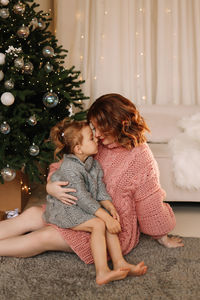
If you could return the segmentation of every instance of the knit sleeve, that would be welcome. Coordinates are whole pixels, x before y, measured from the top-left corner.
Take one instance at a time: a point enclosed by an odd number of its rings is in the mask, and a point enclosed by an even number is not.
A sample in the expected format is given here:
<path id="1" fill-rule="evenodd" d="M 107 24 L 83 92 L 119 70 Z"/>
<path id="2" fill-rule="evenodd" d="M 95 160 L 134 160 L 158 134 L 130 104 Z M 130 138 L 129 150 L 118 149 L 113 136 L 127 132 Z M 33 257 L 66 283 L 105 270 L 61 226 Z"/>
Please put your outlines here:
<path id="1" fill-rule="evenodd" d="M 134 195 L 136 207 L 136 211 L 139 224 L 141 232 L 154 237 L 154 238 L 158 238 L 167 234 L 174 228 L 176 223 L 174 214 L 172 209 L 169 204 L 163 202 L 166 195 L 165 191 L 161 188 L 159 178 L 159 172 L 157 163 L 151 151 L 148 146 L 147 146 L 141 154 L 141 159 L 138 159 L 139 163 L 136 171 L 138 175 L 139 180 Z"/>
<path id="2" fill-rule="evenodd" d="M 49 181 L 53 173 L 58 169 L 59 169 L 60 165 L 61 165 L 61 161 L 58 162 L 50 164 L 49 169 L 48 178 L 47 176 L 47 181 Z"/>
<path id="3" fill-rule="evenodd" d="M 99 201 L 108 200 L 112 201 L 112 199 L 108 193 L 106 189 L 105 182 L 104 184 L 103 177 L 103 171 L 99 163 L 95 160 L 96 168 L 98 170 L 97 185 L 97 200 Z"/>

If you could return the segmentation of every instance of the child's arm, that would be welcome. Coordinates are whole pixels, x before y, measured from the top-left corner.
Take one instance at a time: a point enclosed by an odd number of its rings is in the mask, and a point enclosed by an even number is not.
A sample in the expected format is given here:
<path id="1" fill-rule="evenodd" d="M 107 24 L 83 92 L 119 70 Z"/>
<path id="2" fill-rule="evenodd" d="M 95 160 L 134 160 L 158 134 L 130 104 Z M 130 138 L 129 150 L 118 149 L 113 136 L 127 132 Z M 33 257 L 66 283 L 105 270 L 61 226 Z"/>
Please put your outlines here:
<path id="1" fill-rule="evenodd" d="M 95 216 L 99 217 L 101 219 L 105 222 L 107 230 L 111 233 L 115 234 L 120 232 L 121 231 L 121 227 L 119 222 L 117 221 L 119 220 L 114 219 L 111 215 L 102 208 L 100 208 L 95 212 Z"/>
<path id="2" fill-rule="evenodd" d="M 110 200 L 104 200 L 100 201 L 100 203 L 105 209 L 109 211 L 113 218 L 117 220 L 119 223 L 120 221 L 120 219 L 119 214 L 118 214 L 116 209 Z"/>

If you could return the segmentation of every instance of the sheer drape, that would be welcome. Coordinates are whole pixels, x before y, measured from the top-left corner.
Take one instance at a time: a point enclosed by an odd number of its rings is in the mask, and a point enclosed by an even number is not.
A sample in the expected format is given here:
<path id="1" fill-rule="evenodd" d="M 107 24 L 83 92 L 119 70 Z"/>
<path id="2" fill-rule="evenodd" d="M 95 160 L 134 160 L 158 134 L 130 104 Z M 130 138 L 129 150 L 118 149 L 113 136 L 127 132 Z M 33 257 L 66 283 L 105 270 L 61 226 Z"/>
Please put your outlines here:
<path id="1" fill-rule="evenodd" d="M 139 104 L 200 104 L 200 0 L 54 0 L 54 6 L 56 13 L 55 27 L 58 40 L 69 51 L 65 66 L 75 65 L 76 69 L 81 71 L 81 76 L 85 80 L 84 91 L 90 98 L 90 102 L 102 94 L 113 92 L 121 93 Z"/>

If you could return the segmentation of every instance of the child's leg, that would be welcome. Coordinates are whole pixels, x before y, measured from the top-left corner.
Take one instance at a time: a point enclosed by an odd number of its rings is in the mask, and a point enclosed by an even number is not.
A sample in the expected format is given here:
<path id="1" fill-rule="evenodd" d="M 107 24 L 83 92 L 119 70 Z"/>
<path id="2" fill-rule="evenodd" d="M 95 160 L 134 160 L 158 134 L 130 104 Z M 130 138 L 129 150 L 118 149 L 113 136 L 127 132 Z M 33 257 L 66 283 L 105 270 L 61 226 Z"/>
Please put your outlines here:
<path id="1" fill-rule="evenodd" d="M 126 277 L 129 271 L 129 268 L 123 267 L 124 268 L 119 268 L 111 271 L 108 266 L 107 261 L 106 239 L 105 238 L 105 223 L 100 219 L 98 218 L 94 218 L 87 221 L 71 229 L 76 230 L 78 230 L 91 232 L 91 248 L 95 264 L 96 272 L 96 281 L 99 285 L 107 283 L 111 281 L 118 280 L 122 279 Z"/>
<path id="2" fill-rule="evenodd" d="M 16 236 L 23 234 L 27 232 L 36 230 L 44 226 L 44 223 L 42 217 L 43 211 L 41 207 L 31 207 L 23 212 L 23 213 L 16 217 L 5 220 L 0 222 L 0 240 L 11 237 Z"/>
<path id="3" fill-rule="evenodd" d="M 125 260 L 122 254 L 121 248 L 118 236 L 117 234 L 112 234 L 107 231 L 106 232 L 106 237 L 108 250 L 112 260 L 113 264 L 113 268 L 116 269 L 122 268 L 126 267 L 130 269 L 128 275 L 137 276 L 145 274 L 147 270 L 147 268 L 144 264 L 144 262 L 140 262 L 140 263 L 136 265 L 130 264 Z"/>

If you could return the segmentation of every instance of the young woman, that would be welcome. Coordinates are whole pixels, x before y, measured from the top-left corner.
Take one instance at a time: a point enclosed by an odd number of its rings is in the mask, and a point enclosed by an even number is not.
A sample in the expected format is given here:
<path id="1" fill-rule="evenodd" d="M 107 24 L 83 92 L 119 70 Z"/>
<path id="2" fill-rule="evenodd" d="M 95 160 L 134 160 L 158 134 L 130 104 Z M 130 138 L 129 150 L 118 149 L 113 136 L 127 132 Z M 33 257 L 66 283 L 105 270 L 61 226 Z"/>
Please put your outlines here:
<path id="1" fill-rule="evenodd" d="M 104 171 L 104 180 L 108 192 L 112 198 L 115 207 L 119 215 L 120 219 L 121 232 L 118 234 L 123 255 L 127 254 L 139 243 L 140 231 L 151 236 L 166 247 L 179 247 L 183 246 L 182 240 L 177 237 L 168 237 L 168 233 L 175 227 L 175 217 L 171 208 L 168 204 L 163 202 L 166 193 L 160 188 L 158 167 L 151 151 L 146 143 L 145 132 L 148 128 L 145 122 L 132 102 L 118 94 L 107 94 L 97 99 L 90 108 L 88 114 L 88 119 L 91 123 L 94 129 L 95 135 L 99 142 L 99 150 L 96 157 Z M 43 207 L 33 207 L 26 210 L 19 216 L 0 222 L 0 256 L 15 256 L 26 257 L 36 255 L 43 252 L 51 250 L 66 251 L 74 251 L 83 260 L 87 263 L 93 263 L 93 259 L 90 244 L 90 233 L 60 228 L 54 225 L 48 227 L 42 219 L 43 211 Z M 62 187 L 68 183 L 63 181 L 55 182 L 48 181 L 47 188 L 48 193 L 60 200 L 69 205 L 75 202 L 76 198 L 71 194 L 76 191 L 72 188 Z M 60 163 L 54 163 L 50 169 L 50 176 L 60 165 Z M 114 261 L 114 269 L 118 269 L 123 263 L 119 260 Z"/>
<path id="2" fill-rule="evenodd" d="M 70 228 L 76 231 L 86 231 L 91 233 L 91 248 L 96 270 L 96 282 L 101 285 L 111 281 L 123 279 L 128 275 L 141 275 L 146 273 L 147 268 L 142 261 L 137 266 L 129 264 L 123 258 L 117 234 L 121 231 L 119 216 L 111 201 L 112 201 L 106 190 L 105 185 L 102 180 L 103 174 L 102 169 L 97 161 L 91 156 L 97 154 L 98 148 L 97 139 L 93 136 L 93 132 L 87 122 L 80 122 L 76 121 L 70 122 L 65 119 L 52 128 L 50 136 L 52 141 L 56 145 L 55 153 L 55 157 L 59 156 L 63 158 L 60 168 L 51 176 L 51 181 L 68 180 L 71 186 L 76 188 L 76 194 L 79 200 L 75 204 L 70 206 L 63 203 L 50 195 L 47 196 L 47 205 L 43 216 L 46 222 L 57 225 L 62 228 Z M 107 247 L 112 260 L 119 257 L 123 263 L 123 267 L 114 270 L 110 270 L 107 263 Z M 101 207 L 102 205 L 106 210 Z"/>

